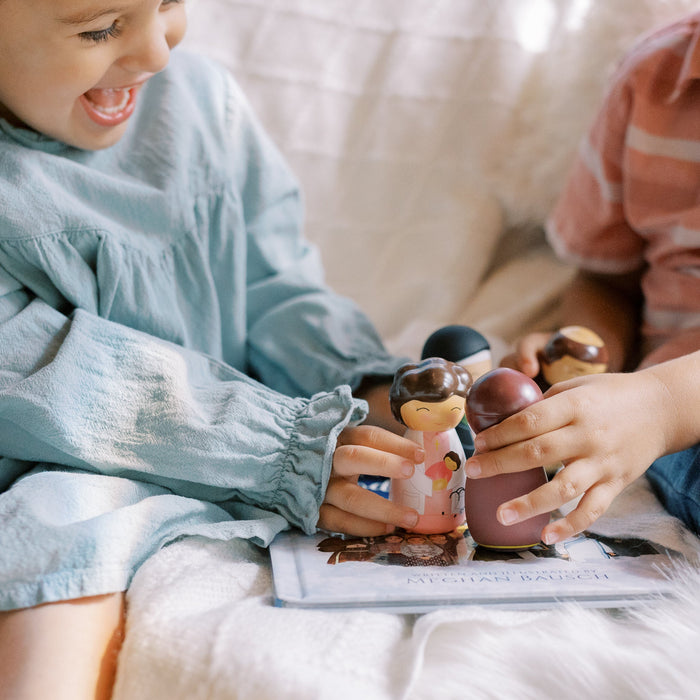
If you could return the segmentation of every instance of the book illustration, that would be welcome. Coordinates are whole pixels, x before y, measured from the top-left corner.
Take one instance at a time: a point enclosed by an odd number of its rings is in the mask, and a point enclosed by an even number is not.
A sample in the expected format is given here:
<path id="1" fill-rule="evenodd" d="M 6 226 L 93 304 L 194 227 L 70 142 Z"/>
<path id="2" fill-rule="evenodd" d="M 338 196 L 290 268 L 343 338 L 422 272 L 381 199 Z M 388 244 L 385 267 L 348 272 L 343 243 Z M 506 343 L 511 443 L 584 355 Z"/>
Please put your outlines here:
<path id="1" fill-rule="evenodd" d="M 361 608 L 418 613 L 454 605 L 485 605 L 511 609 L 541 609 L 572 600 L 586 606 L 607 607 L 627 607 L 673 593 L 672 578 L 667 574 L 686 558 L 681 554 L 652 541 L 630 537 L 605 537 L 588 531 L 556 545 L 538 544 L 531 548 L 507 551 L 485 548 L 475 543 L 465 526 L 450 532 L 425 534 L 401 531 L 378 537 L 353 537 L 320 532 L 309 536 L 297 531 L 284 532 L 277 536 L 270 548 L 273 572 L 276 605 L 344 610 Z"/>
<path id="2" fill-rule="evenodd" d="M 383 565 L 406 566 L 449 566 L 458 563 L 460 559 L 458 548 L 465 549 L 464 533 L 459 530 L 444 534 L 440 533 L 427 535 L 399 530 L 394 533 L 378 537 L 348 538 L 337 536 L 331 536 L 318 543 L 318 551 L 329 552 L 328 564 L 337 564 L 350 561 L 365 561 Z"/>
<path id="3" fill-rule="evenodd" d="M 462 527 L 451 532 L 427 535 L 400 530 L 383 536 L 371 537 L 350 537 L 332 535 L 323 539 L 316 545 L 319 552 L 329 553 L 327 563 L 333 565 L 350 562 L 370 562 L 374 564 L 393 566 L 455 566 L 470 561 L 492 562 L 497 561 L 531 560 L 539 558 L 558 559 L 564 561 L 589 561 L 611 559 L 618 556 L 629 557 L 658 554 L 664 551 L 661 546 L 649 541 L 636 538 L 617 538 L 605 537 L 585 531 L 579 535 L 564 542 L 551 545 L 540 543 L 526 550 L 496 550 L 480 546 L 474 542 L 466 528 Z"/>

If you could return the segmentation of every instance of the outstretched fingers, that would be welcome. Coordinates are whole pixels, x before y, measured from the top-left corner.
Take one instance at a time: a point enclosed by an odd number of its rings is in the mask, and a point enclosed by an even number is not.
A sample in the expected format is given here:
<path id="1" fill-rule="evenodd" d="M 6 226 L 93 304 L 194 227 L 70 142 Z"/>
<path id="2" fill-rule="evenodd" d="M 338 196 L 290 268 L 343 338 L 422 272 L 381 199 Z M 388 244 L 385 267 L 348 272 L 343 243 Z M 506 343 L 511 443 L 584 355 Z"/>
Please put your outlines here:
<path id="1" fill-rule="evenodd" d="M 361 425 L 344 429 L 338 439 L 333 461 L 333 468 L 319 516 L 319 528 L 356 535 L 375 535 L 388 533 L 396 527 L 412 528 L 417 523 L 418 515 L 414 509 L 401 506 L 363 488 L 356 483 L 360 475 L 373 475 L 396 479 L 404 479 L 412 476 L 416 465 L 425 459 L 424 450 L 414 442 L 403 437 L 374 426 Z"/>
<path id="2" fill-rule="evenodd" d="M 414 442 L 390 432 L 373 426 L 359 426 L 345 429 L 339 436 L 333 462 L 333 471 L 336 476 L 352 477 L 365 474 L 395 478 L 409 478 L 413 473 L 416 465 L 424 460 L 424 450 Z"/>
<path id="3" fill-rule="evenodd" d="M 479 453 L 497 449 L 509 445 L 544 436 L 572 423 L 576 417 L 568 401 L 560 400 L 558 396 L 553 396 L 544 400 L 534 403 L 493 426 L 479 433 L 475 439 L 475 446 Z"/>
<path id="4" fill-rule="evenodd" d="M 543 541 L 547 544 L 553 544 L 574 536 L 590 527 L 609 507 L 614 499 L 626 485 L 616 480 L 600 481 L 586 490 L 581 496 L 580 500 L 574 509 L 564 517 L 550 523 L 543 529 Z"/>
<path id="5" fill-rule="evenodd" d="M 552 521 L 543 529 L 542 538 L 546 544 L 552 544 L 573 536 L 586 529 L 605 512 L 615 498 L 626 484 L 617 479 L 599 478 L 595 466 L 586 460 L 579 460 L 562 469 L 547 483 L 525 495 L 502 504 L 497 510 L 497 518 L 505 525 L 510 525 L 543 513 L 555 511 L 569 504 L 576 504 L 565 517 Z"/>
<path id="6" fill-rule="evenodd" d="M 520 371 L 530 377 L 535 377 L 539 371 L 539 362 L 538 353 L 545 345 L 549 339 L 550 334 L 546 333 L 532 333 L 519 340 L 516 346 L 515 352 L 503 358 L 500 364 L 505 367 L 509 367 Z"/>
<path id="7" fill-rule="evenodd" d="M 588 437 L 586 432 L 580 430 L 574 403 L 564 396 L 554 395 L 529 406 L 499 423 L 479 433 L 475 438 L 475 455 L 466 461 L 466 475 L 472 478 L 487 477 L 507 472 L 522 471 L 540 466 L 546 466 L 560 462 L 567 462 L 585 453 Z"/>
<path id="8" fill-rule="evenodd" d="M 419 514 L 414 510 L 399 505 L 350 481 L 338 479 L 329 483 L 325 501 L 320 510 L 319 526 L 327 530 L 355 535 L 369 536 L 385 534 L 392 531 L 397 527 L 410 528 L 416 525 Z"/>

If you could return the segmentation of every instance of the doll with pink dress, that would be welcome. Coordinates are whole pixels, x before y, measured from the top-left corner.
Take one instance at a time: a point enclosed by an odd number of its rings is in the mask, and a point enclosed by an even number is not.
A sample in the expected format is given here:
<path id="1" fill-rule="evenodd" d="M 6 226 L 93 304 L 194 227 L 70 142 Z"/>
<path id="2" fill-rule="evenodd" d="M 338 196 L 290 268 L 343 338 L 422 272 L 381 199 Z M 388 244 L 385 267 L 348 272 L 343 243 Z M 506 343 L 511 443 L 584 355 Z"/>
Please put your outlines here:
<path id="1" fill-rule="evenodd" d="M 465 522 L 464 505 L 464 490 L 465 482 L 464 467 L 465 457 L 461 442 L 455 429 L 464 416 L 466 397 L 472 380 L 469 372 L 461 366 L 443 359 L 432 357 L 415 364 L 405 364 L 396 372 L 390 392 L 391 409 L 394 417 L 409 428 L 404 436 L 423 446 L 425 453 L 425 463 L 417 465 L 413 477 L 406 480 L 393 480 L 390 489 L 390 500 L 416 509 L 419 514 L 418 524 L 411 531 L 426 534 L 450 532 Z"/>

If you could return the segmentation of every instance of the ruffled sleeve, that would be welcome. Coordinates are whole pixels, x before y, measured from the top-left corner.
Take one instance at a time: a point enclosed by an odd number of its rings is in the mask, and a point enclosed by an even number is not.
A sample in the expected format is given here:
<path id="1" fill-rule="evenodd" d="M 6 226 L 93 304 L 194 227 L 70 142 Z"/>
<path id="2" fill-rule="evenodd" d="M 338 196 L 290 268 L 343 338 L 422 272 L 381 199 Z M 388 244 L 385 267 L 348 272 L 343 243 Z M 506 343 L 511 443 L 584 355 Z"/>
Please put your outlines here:
<path id="1" fill-rule="evenodd" d="M 0 346 L 3 350 L 0 371 L 0 442 L 4 457 L 31 462 L 46 462 L 155 483 L 179 495 L 220 503 L 234 501 L 281 514 L 290 523 L 311 533 L 315 525 L 331 466 L 337 435 L 346 425 L 365 418 L 365 405 L 352 397 L 347 387 L 306 399 L 286 397 L 205 356 L 78 310 L 68 317 L 22 291 L 7 273 L 2 273 L 0 303 Z"/>

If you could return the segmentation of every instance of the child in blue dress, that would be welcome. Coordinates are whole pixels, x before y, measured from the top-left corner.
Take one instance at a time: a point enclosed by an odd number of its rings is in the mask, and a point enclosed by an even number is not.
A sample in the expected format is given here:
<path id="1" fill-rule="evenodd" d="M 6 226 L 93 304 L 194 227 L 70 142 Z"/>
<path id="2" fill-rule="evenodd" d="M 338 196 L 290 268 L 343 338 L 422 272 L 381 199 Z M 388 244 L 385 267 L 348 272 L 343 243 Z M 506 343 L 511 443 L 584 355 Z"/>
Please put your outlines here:
<path id="1" fill-rule="evenodd" d="M 417 513 L 357 487 L 359 473 L 409 477 L 423 456 L 389 415 L 387 381 L 401 361 L 388 355 L 364 314 L 326 287 L 316 252 L 300 235 L 300 201 L 296 183 L 231 78 L 213 63 L 178 50 L 170 55 L 185 31 L 185 5 L 181 0 L 0 0 L 0 553 L 0 698 L 108 698 L 123 624 L 124 594 L 136 569 L 159 548 L 183 536 L 244 537 L 264 546 L 281 530 L 292 525 L 312 533 L 317 526 L 366 536 L 416 524 Z"/>

